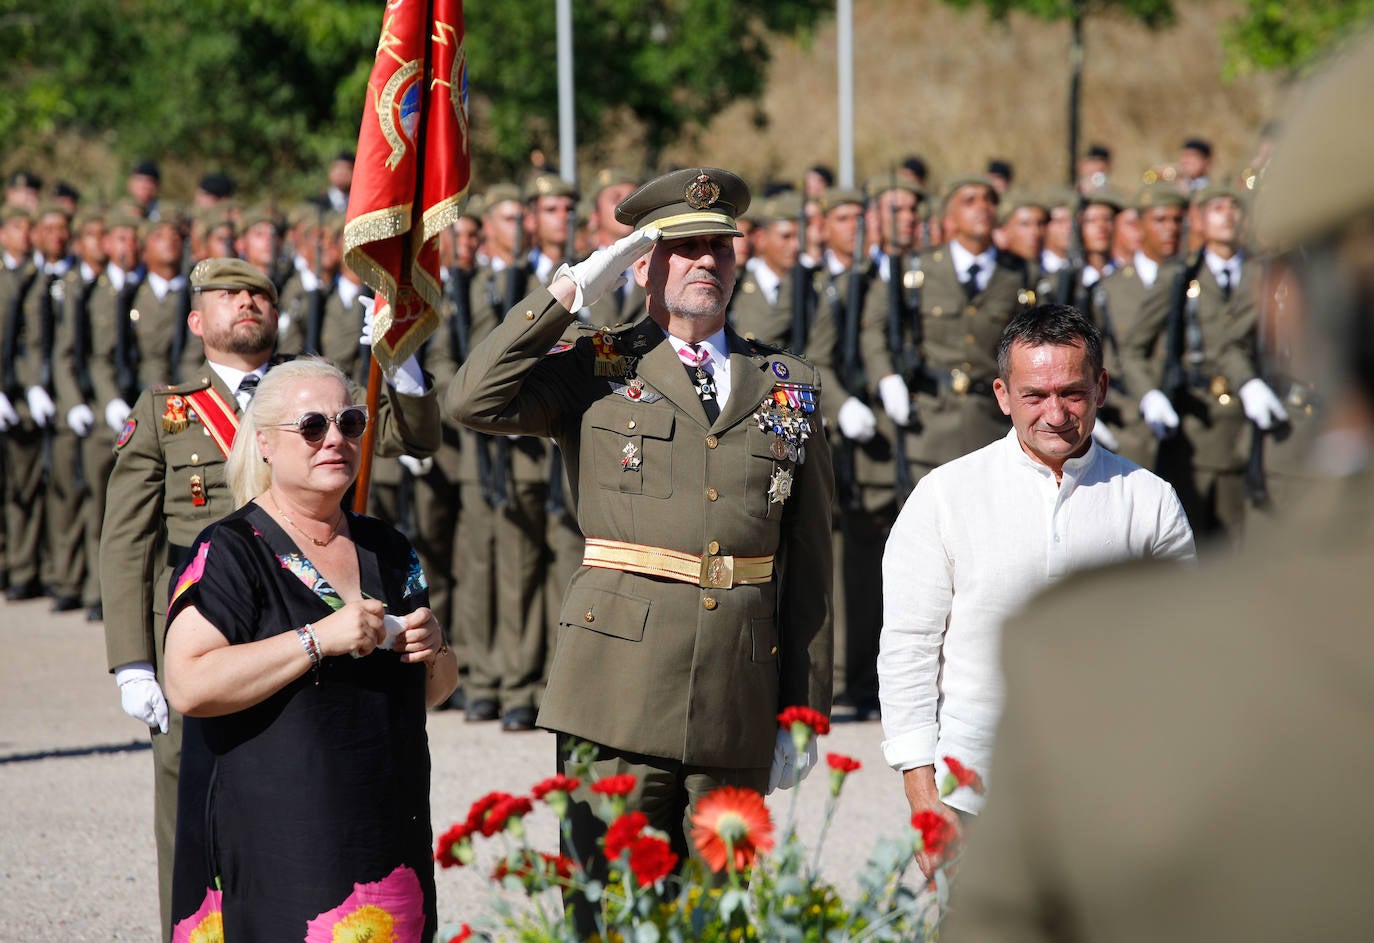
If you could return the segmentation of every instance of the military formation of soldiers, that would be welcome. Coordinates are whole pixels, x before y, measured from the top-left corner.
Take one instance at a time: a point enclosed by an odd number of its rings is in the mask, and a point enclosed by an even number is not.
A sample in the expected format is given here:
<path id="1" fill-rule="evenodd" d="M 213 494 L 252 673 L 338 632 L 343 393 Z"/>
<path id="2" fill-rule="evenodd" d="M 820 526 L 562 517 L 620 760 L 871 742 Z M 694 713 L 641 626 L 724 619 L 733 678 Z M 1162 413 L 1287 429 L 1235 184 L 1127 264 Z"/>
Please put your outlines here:
<path id="1" fill-rule="evenodd" d="M 992 395 L 998 337 L 1011 315 L 1038 302 L 1069 302 L 1090 311 L 1105 333 L 1112 385 L 1098 441 L 1166 477 L 1179 493 L 1202 547 L 1234 543 L 1257 508 L 1283 503 L 1301 480 L 1304 436 L 1320 392 L 1269 338 L 1282 315 L 1285 275 L 1258 262 L 1248 246 L 1244 212 L 1258 166 L 1229 185 L 1211 179 L 1208 142 L 1189 138 L 1169 172 L 1150 171 L 1134 193 L 1111 185 L 1110 151 L 1095 144 L 1084 155 L 1077 187 L 1032 192 L 1016 186 L 1012 164 L 995 159 L 982 174 L 948 175 L 936 186 L 918 157 L 855 188 L 838 187 L 826 167 L 812 168 L 802 186 L 762 185 L 735 241 L 740 270 L 729 319 L 741 336 L 802 354 L 818 368 L 838 488 L 835 522 L 837 703 L 863 718 L 876 715 L 882 545 L 906 495 L 928 470 L 1005 435 L 1009 425 Z M 0 316 L 4 316 L 0 467 L 5 497 L 0 566 L 11 601 L 51 595 L 54 610 L 84 609 L 92 621 L 102 619 L 98 548 L 114 445 L 141 390 L 180 382 L 203 361 L 199 338 L 185 329 L 190 300 L 186 274 L 202 258 L 236 255 L 260 269 L 279 288 L 279 353 L 321 353 L 363 383 L 368 365 L 358 345 L 369 291 L 343 263 L 342 229 L 353 156 L 344 153 L 330 165 L 328 190 L 293 208 L 240 205 L 227 176 L 206 174 L 188 211 L 159 200 L 159 169 L 149 161 L 133 166 L 126 199 L 107 209 L 90 208 L 67 186 L 49 188 L 29 172 L 12 173 L 0 217 Z M 425 563 L 434 610 L 460 654 L 466 677 L 454 703 L 473 721 L 498 721 L 508 731 L 533 729 L 563 592 L 584 554 L 557 448 L 543 438 L 478 434 L 446 419 L 438 454 L 376 461 L 370 510 L 405 530 Z M 642 182 L 639 175 L 604 168 L 578 189 L 551 173 L 475 187 L 465 215 L 441 240 L 446 295 L 441 327 L 419 354 L 440 395 L 472 348 L 531 290 L 550 281 L 555 270 L 627 234 L 612 210 Z M 644 315 L 644 294 L 632 281 L 577 314 L 582 323 L 614 329 Z"/>

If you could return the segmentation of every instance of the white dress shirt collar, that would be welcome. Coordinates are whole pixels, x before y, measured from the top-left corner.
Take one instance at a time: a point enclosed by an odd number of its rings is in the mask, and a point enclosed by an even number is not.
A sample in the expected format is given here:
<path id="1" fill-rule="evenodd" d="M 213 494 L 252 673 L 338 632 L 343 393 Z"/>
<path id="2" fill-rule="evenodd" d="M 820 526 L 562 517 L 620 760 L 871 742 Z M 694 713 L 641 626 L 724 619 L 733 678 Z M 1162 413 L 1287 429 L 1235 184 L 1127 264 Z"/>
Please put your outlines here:
<path id="1" fill-rule="evenodd" d="M 1158 277 L 1159 264 L 1147 256 L 1143 251 L 1137 250 L 1133 259 L 1133 264 L 1141 282 L 1148 288 L 1153 286 Z"/>
<path id="2" fill-rule="evenodd" d="M 976 256 L 956 240 L 950 240 L 949 247 L 957 277 L 961 284 L 966 280 L 969 266 L 976 262 L 979 268 L 976 277 L 979 292 L 985 290 L 995 268 L 997 256 L 995 247 L 991 246 Z"/>
<path id="3" fill-rule="evenodd" d="M 730 362 L 728 344 L 723 327 L 709 337 L 697 344 L 698 349 L 703 347 L 709 352 L 710 358 L 706 366 L 715 383 L 717 402 L 722 410 L 727 402 L 731 386 L 730 379 Z M 668 339 L 673 348 L 675 355 L 685 347 L 689 346 L 687 342 L 667 333 Z"/>

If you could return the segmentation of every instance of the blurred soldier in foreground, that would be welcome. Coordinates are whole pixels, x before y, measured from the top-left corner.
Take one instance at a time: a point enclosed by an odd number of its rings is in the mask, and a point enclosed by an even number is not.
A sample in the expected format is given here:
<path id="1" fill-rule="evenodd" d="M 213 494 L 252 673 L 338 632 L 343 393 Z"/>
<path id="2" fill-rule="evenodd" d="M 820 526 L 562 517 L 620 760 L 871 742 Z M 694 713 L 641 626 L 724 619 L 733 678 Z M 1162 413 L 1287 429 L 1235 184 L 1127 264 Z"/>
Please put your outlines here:
<path id="1" fill-rule="evenodd" d="M 1259 195 L 1259 233 L 1299 250 L 1308 344 L 1333 379 L 1329 431 L 1319 445 L 1331 471 L 1343 473 L 1280 538 L 1195 575 L 1140 567 L 1089 574 L 1060 584 L 1007 627 L 1004 654 L 1009 696 L 995 759 L 999 779 L 962 863 L 956 908 L 942 939 L 964 941 L 1219 941 L 1368 940 L 1374 937 L 1374 899 L 1368 892 L 1369 861 L 1374 860 L 1374 807 L 1368 802 L 1368 771 L 1374 768 L 1374 636 L 1369 632 L 1374 558 L 1374 231 L 1374 124 L 1350 119 L 1365 112 L 1374 77 L 1374 38 L 1368 34 L 1297 97 Z"/>

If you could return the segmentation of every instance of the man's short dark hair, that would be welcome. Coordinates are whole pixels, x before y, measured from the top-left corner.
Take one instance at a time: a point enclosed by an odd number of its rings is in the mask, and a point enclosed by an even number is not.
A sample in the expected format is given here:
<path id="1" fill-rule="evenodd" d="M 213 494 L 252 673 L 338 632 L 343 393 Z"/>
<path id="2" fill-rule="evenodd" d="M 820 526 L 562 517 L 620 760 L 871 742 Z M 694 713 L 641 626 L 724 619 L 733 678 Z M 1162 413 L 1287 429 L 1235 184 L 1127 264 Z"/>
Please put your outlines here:
<path id="1" fill-rule="evenodd" d="M 807 169 L 811 172 L 815 173 L 821 177 L 827 188 L 834 186 L 835 176 L 833 171 L 829 166 L 822 164 L 816 164 Z"/>
<path id="2" fill-rule="evenodd" d="M 902 167 L 921 181 L 924 182 L 928 175 L 928 170 L 927 165 L 923 158 L 918 155 L 910 155 L 902 160 Z"/>
<path id="3" fill-rule="evenodd" d="M 1100 374 L 1104 364 L 1101 332 L 1092 321 L 1075 306 L 1060 304 L 1045 304 L 1021 311 L 1006 324 L 999 341 L 997 356 L 999 377 L 1005 382 L 1009 379 L 1010 352 L 1013 345 L 1020 343 L 1029 347 L 1052 346 L 1083 346 L 1094 375 Z"/>
<path id="4" fill-rule="evenodd" d="M 1207 140 L 1197 137 L 1191 137 L 1184 140 L 1182 145 L 1182 149 L 1195 151 L 1207 158 L 1212 157 L 1212 146 Z"/>

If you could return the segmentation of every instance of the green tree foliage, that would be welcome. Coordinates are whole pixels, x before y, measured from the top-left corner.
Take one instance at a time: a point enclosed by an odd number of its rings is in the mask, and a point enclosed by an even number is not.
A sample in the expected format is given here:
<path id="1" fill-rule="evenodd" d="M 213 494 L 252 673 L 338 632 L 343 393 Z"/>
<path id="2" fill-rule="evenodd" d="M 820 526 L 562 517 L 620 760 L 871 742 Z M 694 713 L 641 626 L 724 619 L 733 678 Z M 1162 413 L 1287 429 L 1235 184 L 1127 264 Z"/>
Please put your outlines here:
<path id="1" fill-rule="evenodd" d="M 1245 13 L 1235 20 L 1226 34 L 1227 72 L 1232 76 L 1247 74 L 1256 70 L 1297 70 L 1312 62 L 1329 47 L 1374 18 L 1374 0 L 1247 0 Z"/>
<path id="2" fill-rule="evenodd" d="M 36 143 L 58 132 L 105 140 L 122 161 L 146 156 L 201 167 L 218 166 L 260 186 L 281 188 L 318 167 L 331 151 L 354 142 L 384 5 L 374 0 L 0 0 L 0 39 L 9 62 L 0 75 L 0 138 L 12 146 Z M 731 101 L 761 94 L 770 30 L 803 31 L 833 4 L 830 0 L 579 0 L 574 5 L 578 143 L 586 146 L 623 131 L 609 120 L 627 114 L 637 121 L 651 151 L 690 133 Z M 494 172 L 522 164 L 532 146 L 550 148 L 556 143 L 557 99 L 554 4 L 551 0 L 467 0 L 467 49 L 474 132 L 479 164 Z"/>

